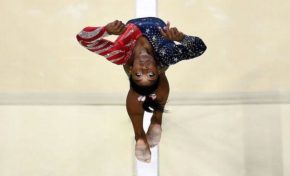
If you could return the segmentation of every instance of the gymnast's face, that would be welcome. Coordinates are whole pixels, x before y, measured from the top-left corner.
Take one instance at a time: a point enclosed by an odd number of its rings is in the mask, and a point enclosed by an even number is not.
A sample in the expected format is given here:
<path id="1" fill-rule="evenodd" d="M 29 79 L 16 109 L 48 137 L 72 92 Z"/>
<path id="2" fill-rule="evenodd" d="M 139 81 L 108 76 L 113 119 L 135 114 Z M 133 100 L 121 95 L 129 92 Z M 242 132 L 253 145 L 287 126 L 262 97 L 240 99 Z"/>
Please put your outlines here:
<path id="1" fill-rule="evenodd" d="M 137 84 L 143 86 L 149 86 L 153 84 L 157 79 L 159 75 L 160 72 L 159 72 L 157 64 L 153 56 L 152 55 L 154 54 L 151 54 L 145 50 L 141 50 L 140 52 L 134 54 L 134 60 L 133 65 L 131 69 L 131 73 L 133 81 Z"/>

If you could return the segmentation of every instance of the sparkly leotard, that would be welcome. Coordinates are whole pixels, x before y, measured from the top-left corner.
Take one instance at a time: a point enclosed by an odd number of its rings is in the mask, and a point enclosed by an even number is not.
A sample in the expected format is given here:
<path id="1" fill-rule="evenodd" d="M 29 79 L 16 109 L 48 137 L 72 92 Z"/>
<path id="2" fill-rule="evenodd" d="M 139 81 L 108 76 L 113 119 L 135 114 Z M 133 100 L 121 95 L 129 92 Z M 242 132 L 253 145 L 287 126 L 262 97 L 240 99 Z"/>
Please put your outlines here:
<path id="1" fill-rule="evenodd" d="M 180 42 L 174 42 L 170 40 L 165 39 L 160 32 L 160 28 L 162 28 L 167 25 L 161 19 L 154 17 L 148 17 L 142 18 L 133 19 L 127 22 L 125 32 L 118 37 L 114 43 L 103 38 L 108 35 L 104 26 L 102 27 L 86 27 L 77 35 L 77 39 L 81 45 L 91 51 L 103 56 L 108 60 L 116 64 L 121 65 L 125 65 L 127 61 L 130 57 L 135 46 L 137 39 L 142 36 L 146 37 L 153 48 L 158 60 L 161 67 L 167 67 L 171 65 L 175 64 L 180 61 L 185 60 L 191 59 L 200 56 L 206 50 L 206 46 L 202 40 L 198 37 L 191 36 L 185 35 L 184 39 Z"/>

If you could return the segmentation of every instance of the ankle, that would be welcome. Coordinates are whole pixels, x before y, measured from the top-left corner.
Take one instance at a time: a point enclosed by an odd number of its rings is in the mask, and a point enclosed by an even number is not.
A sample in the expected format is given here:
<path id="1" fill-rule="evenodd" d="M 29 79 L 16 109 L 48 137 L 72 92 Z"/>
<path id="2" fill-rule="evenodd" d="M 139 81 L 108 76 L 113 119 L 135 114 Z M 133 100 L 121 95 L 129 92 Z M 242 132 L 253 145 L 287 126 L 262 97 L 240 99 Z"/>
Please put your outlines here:
<path id="1" fill-rule="evenodd" d="M 161 125 L 162 122 L 161 119 L 153 118 L 151 120 L 151 124 L 157 124 Z"/>
<path id="2" fill-rule="evenodd" d="M 144 133 L 145 134 L 135 135 L 135 141 L 137 142 L 139 140 L 145 140 L 146 138 L 146 134 Z"/>

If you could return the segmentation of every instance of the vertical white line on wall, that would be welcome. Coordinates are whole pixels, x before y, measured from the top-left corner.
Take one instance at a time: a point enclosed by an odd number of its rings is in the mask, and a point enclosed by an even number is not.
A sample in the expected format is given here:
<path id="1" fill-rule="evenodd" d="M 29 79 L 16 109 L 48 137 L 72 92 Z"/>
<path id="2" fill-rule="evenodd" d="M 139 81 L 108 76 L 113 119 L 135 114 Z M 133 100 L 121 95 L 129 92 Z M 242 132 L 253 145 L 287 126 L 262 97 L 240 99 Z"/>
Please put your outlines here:
<path id="1" fill-rule="evenodd" d="M 137 173 L 134 175 L 139 176 L 158 176 L 159 174 L 159 147 L 157 146 L 153 148 L 151 148 L 151 161 L 152 162 L 148 163 L 141 162 L 136 159 L 135 160 L 136 165 L 136 169 L 135 169 Z M 157 0 L 137 0 L 135 1 L 136 5 L 136 18 L 145 17 L 156 17 L 157 15 Z M 150 124 L 151 116 L 152 118 L 152 113 L 149 113 L 145 112 L 144 114 L 143 127 L 145 131 L 147 131 Z"/>
<path id="2" fill-rule="evenodd" d="M 149 17 L 147 16 L 156 17 L 157 15 L 157 0 L 137 0 L 135 1 L 136 5 L 136 17 Z"/>

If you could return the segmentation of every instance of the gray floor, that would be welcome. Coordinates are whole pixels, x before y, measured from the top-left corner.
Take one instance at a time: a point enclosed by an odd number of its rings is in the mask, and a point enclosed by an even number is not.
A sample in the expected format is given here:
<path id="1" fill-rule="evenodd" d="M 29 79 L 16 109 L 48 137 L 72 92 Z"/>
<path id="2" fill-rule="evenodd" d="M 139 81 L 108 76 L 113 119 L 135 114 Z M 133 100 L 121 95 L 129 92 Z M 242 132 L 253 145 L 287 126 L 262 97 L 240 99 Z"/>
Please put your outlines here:
<path id="1" fill-rule="evenodd" d="M 66 175 L 75 176 L 83 175 L 88 176 L 103 175 L 101 176 L 132 175 L 134 171 L 133 138 L 133 131 L 124 106 L 14 106 L 2 105 L 0 109 L 0 176 L 43 176 L 47 175 L 60 176 Z M 200 106 L 168 106 L 169 113 L 164 115 L 163 134 L 160 146 L 160 176 L 184 176 L 188 175 L 205 176 L 286 176 L 290 175 L 289 165 L 290 161 L 290 144 L 289 140 L 290 134 L 290 104 L 253 105 L 222 105 Z"/>

